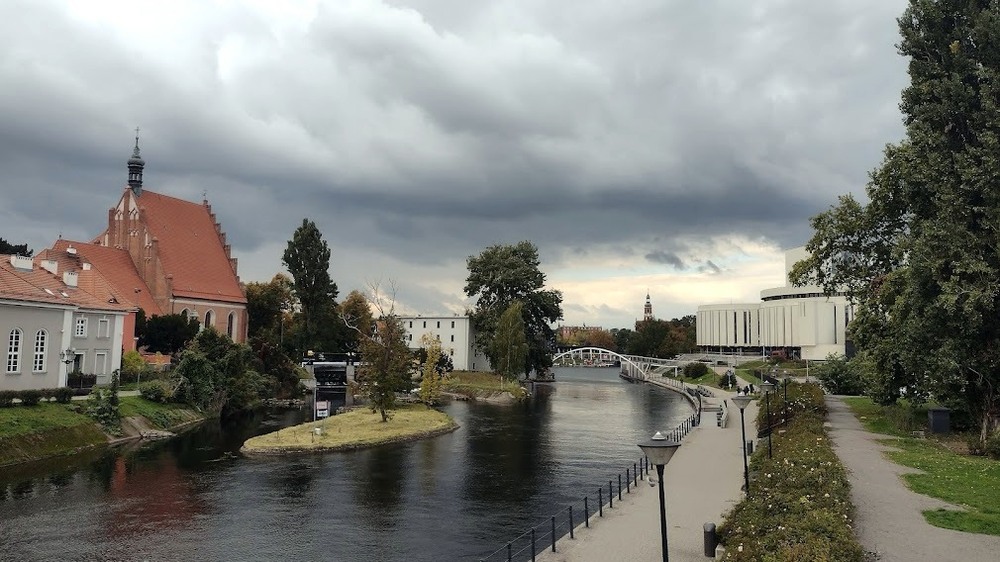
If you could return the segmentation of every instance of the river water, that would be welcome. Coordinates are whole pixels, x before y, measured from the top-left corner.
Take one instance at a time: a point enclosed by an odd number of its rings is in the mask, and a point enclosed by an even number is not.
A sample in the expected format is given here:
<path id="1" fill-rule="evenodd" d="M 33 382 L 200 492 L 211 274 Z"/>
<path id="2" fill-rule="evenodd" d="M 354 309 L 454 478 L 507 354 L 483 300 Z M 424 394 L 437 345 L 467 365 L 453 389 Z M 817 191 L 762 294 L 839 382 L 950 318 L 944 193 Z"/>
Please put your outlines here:
<path id="1" fill-rule="evenodd" d="M 300 421 L 304 414 L 297 411 L 272 412 L 225 426 L 210 422 L 177 438 L 149 446 L 90 453 L 0 470 L 0 560 L 40 561 L 61 560 L 97 561 L 248 560 L 422 561 L 477 560 L 586 495 L 595 496 L 597 488 L 641 458 L 636 444 L 657 430 L 670 429 L 691 413 L 683 396 L 651 386 L 621 382 L 614 368 L 557 368 L 555 384 L 537 385 L 530 400 L 510 407 L 454 401 L 443 408 L 462 425 L 458 431 L 428 440 L 361 451 L 278 458 L 243 458 L 237 451 L 247 437 Z"/>

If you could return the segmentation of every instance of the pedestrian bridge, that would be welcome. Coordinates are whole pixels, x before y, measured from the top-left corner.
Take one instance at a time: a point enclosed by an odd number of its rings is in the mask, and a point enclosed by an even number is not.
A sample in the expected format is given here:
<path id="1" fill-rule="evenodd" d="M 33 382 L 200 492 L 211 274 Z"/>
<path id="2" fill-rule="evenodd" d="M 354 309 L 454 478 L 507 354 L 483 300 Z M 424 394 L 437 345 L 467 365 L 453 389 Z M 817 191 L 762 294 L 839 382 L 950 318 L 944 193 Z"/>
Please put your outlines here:
<path id="1" fill-rule="evenodd" d="M 660 377 L 668 373 L 676 376 L 681 366 L 680 362 L 675 360 L 622 354 L 607 349 L 596 347 L 580 347 L 557 354 L 553 358 L 554 365 L 559 366 L 607 367 L 620 365 L 622 376 L 634 380 L 647 380 L 653 377 Z"/>

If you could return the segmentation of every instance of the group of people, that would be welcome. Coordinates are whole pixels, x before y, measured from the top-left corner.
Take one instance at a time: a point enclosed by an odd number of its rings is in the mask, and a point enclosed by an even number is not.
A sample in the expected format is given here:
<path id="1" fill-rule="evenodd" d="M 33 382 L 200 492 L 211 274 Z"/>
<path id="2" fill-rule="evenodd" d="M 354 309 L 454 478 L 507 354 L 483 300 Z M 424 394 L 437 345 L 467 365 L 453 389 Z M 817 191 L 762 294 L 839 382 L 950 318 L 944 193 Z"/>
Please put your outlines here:
<path id="1" fill-rule="evenodd" d="M 737 395 L 749 395 L 755 392 L 754 386 L 751 383 L 742 388 L 737 387 Z"/>

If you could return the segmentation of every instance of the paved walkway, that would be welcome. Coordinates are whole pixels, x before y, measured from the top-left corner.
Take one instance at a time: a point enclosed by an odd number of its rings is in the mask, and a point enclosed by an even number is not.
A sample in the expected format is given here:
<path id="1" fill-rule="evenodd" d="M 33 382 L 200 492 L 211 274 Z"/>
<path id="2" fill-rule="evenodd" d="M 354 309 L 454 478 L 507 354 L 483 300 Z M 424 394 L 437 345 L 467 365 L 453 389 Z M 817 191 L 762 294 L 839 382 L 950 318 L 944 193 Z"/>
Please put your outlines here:
<path id="1" fill-rule="evenodd" d="M 892 463 L 882 454 L 888 447 L 875 442 L 889 437 L 870 433 L 864 430 L 847 405 L 838 397 L 828 396 L 826 400 L 829 411 L 828 420 L 835 451 L 848 470 L 852 491 L 852 500 L 856 507 L 856 527 L 859 540 L 865 549 L 876 554 L 879 562 L 987 561 L 1000 559 L 1000 537 L 960 532 L 935 527 L 926 522 L 921 511 L 941 508 L 956 508 L 942 501 L 910 491 L 901 480 L 900 475 L 919 471 Z"/>
<path id="2" fill-rule="evenodd" d="M 717 428 L 713 411 L 702 416 L 703 424 L 690 433 L 665 469 L 665 489 L 669 555 L 672 562 L 705 561 L 703 523 L 710 522 L 721 524 L 723 514 L 742 498 L 743 466 L 739 411 L 730 401 L 730 416 L 726 428 Z M 575 540 L 567 536 L 557 542 L 557 552 L 546 551 L 536 559 L 543 562 L 606 562 L 616 560 L 628 560 L 632 562 L 658 562 L 662 561 L 659 521 L 659 501 L 657 488 L 641 481 L 638 487 L 615 502 L 613 509 L 605 509 L 603 518 L 592 515 L 590 528 L 577 527 Z M 752 403 L 746 414 L 748 440 L 755 434 L 755 407 Z M 717 403 L 727 398 L 729 394 L 719 391 Z"/>

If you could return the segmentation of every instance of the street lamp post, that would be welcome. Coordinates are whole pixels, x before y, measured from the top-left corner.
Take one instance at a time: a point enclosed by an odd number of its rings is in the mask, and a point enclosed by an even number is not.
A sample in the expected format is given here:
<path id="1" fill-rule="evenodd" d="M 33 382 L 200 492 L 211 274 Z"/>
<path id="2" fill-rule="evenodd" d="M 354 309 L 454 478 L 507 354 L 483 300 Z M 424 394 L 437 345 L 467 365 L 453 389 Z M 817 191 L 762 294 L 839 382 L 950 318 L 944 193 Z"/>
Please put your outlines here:
<path id="1" fill-rule="evenodd" d="M 788 424 L 787 390 L 788 386 L 790 377 L 786 375 L 782 378 L 783 394 L 783 408 L 782 421 L 783 425 Z"/>
<path id="2" fill-rule="evenodd" d="M 677 442 L 668 440 L 662 433 L 656 432 L 650 439 L 638 445 L 650 463 L 655 466 L 659 483 L 660 524 L 662 547 L 662 562 L 669 562 L 665 508 L 664 483 L 664 468 L 681 444 Z"/>
<path id="3" fill-rule="evenodd" d="M 740 411 L 741 421 L 741 428 L 743 455 L 745 490 L 748 495 L 749 493 L 749 477 L 747 455 L 747 451 L 745 427 L 744 414 L 745 409 L 753 399 L 750 395 L 737 395 L 732 398 L 733 402 L 736 404 Z"/>
<path id="4" fill-rule="evenodd" d="M 769 405 L 769 395 L 774 391 L 775 387 L 774 382 L 766 381 L 761 384 L 765 396 L 766 416 L 767 420 L 766 425 L 766 431 L 768 442 L 768 459 L 772 458 L 771 424 Z"/>

